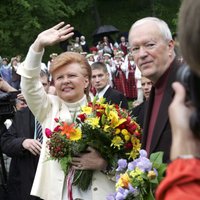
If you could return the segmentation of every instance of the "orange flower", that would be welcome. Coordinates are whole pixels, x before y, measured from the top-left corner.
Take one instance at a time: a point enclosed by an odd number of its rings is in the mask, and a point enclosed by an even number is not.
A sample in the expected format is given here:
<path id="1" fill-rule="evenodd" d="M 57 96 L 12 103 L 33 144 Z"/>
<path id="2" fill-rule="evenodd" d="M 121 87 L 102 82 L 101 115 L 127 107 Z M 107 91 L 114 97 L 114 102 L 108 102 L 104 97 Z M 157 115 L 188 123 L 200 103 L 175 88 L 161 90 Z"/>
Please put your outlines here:
<path id="1" fill-rule="evenodd" d="M 69 125 L 65 122 L 63 122 L 63 126 L 60 126 L 61 133 L 62 135 L 66 135 L 67 139 L 70 139 L 70 134 L 75 132 L 76 131 L 74 127 L 74 123 L 73 123 Z"/>

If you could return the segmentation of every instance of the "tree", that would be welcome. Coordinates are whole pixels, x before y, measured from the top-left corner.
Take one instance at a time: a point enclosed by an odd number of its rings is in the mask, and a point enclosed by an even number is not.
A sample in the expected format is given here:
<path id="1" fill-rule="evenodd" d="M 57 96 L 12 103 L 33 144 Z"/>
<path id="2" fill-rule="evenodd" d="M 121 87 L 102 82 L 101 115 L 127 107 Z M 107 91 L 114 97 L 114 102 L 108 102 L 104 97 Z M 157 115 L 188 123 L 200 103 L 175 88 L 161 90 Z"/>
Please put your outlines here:
<path id="1" fill-rule="evenodd" d="M 1 48 L 0 55 L 4 56 L 9 55 L 15 55 L 21 53 L 26 53 L 28 46 L 32 43 L 34 39 L 41 30 L 44 30 L 54 25 L 63 20 L 65 21 L 72 16 L 77 12 L 79 12 L 83 9 L 88 5 L 83 0 L 77 1 L 78 0 L 71 1 L 67 4 L 64 0 L 36 0 L 32 1 L 26 0 L 8 0 L 6 1 L 1 1 L 0 6 L 0 14 L 1 18 L 0 25 L 0 34 Z"/>
<path id="2" fill-rule="evenodd" d="M 177 1 L 171 0 L 166 1 L 164 0 L 108 0 L 36 0 L 32 1 L 26 0 L 5 0 L 0 2 L 0 14 L 1 18 L 0 25 L 0 42 L 1 46 L 0 51 L 0 56 L 14 56 L 17 54 L 26 54 L 28 48 L 34 40 L 38 33 L 56 24 L 61 21 L 71 23 L 74 28 L 84 35 L 85 35 L 89 44 L 92 44 L 92 34 L 97 27 L 104 24 L 111 24 L 118 28 L 122 32 L 128 32 L 130 27 L 134 21 L 143 17 L 150 16 L 155 16 L 164 19 L 169 25 L 173 33 L 176 29 L 177 15 L 181 0 Z M 47 49 L 47 52 L 58 51 L 56 52 L 62 51 L 58 45 L 57 48 L 53 47 Z"/>

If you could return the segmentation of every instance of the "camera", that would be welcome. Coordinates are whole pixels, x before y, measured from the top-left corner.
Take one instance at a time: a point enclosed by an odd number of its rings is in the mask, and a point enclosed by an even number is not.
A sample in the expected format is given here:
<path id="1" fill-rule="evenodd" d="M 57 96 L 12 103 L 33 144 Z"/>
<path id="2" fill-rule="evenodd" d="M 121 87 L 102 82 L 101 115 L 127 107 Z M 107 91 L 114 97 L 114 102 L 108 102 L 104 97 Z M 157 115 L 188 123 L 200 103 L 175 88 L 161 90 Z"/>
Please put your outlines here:
<path id="1" fill-rule="evenodd" d="M 3 93 L 5 92 L 0 92 L 0 118 L 3 119 L 8 119 L 13 117 L 16 109 L 15 108 L 16 101 L 15 101 L 17 97 L 17 95 L 21 92 L 19 91 L 12 91 L 14 92 Z"/>
<path id="2" fill-rule="evenodd" d="M 192 131 L 196 136 L 200 138 L 200 91 L 200 77 L 190 69 L 188 65 L 184 64 L 178 69 L 177 74 L 177 81 L 181 83 L 184 87 L 186 91 L 186 96 L 185 100 L 186 104 L 192 105 L 195 108 L 190 119 L 190 127 Z"/>

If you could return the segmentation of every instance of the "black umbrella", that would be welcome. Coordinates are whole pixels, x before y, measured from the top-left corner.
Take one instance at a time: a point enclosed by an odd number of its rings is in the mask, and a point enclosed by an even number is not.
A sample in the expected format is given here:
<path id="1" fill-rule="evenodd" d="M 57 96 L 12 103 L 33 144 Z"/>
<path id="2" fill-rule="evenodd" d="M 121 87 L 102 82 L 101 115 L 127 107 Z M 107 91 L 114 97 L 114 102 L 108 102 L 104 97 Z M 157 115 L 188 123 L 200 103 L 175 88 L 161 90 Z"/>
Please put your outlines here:
<path id="1" fill-rule="evenodd" d="M 112 25 L 103 25 L 99 27 L 94 31 L 93 36 L 102 35 L 106 35 L 114 33 L 118 33 L 119 31 L 117 28 Z"/>

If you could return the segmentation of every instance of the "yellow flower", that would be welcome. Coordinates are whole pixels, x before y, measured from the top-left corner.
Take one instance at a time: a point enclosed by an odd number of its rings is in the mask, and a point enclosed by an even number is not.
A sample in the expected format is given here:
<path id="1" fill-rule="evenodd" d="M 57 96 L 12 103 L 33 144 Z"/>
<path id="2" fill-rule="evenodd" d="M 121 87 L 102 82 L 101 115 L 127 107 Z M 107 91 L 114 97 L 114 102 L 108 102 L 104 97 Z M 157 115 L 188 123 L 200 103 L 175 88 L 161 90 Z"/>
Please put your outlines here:
<path id="1" fill-rule="evenodd" d="M 136 166 L 135 170 L 134 170 L 130 172 L 130 176 L 142 184 L 144 183 L 144 181 L 142 177 L 143 171 L 142 171 L 137 167 Z"/>
<path id="2" fill-rule="evenodd" d="M 103 130 L 106 132 L 109 132 L 110 126 L 109 125 L 105 125 Z"/>
<path id="3" fill-rule="evenodd" d="M 123 139 L 122 141 L 121 137 L 117 136 L 113 138 L 111 146 L 114 146 L 118 148 L 119 150 L 120 148 L 120 146 L 124 144 Z"/>
<path id="4" fill-rule="evenodd" d="M 82 133 L 80 128 L 78 128 L 74 130 L 76 131 L 74 133 L 73 131 L 70 135 L 70 140 L 75 141 L 80 140 L 82 137 Z"/>
<path id="5" fill-rule="evenodd" d="M 112 121 L 111 122 L 111 124 L 114 128 L 114 125 L 118 123 L 118 119 L 119 119 L 118 113 L 114 112 L 115 111 L 110 111 L 108 114 L 108 120 Z"/>
<path id="6" fill-rule="evenodd" d="M 128 174 L 126 173 L 122 174 L 121 174 L 119 179 L 116 185 L 117 190 L 120 186 L 121 187 L 128 188 L 128 185 L 130 181 L 130 178 Z"/>
<path id="7" fill-rule="evenodd" d="M 123 118 L 119 120 L 118 123 L 115 124 L 114 127 L 117 127 L 125 122 L 126 120 L 127 119 Z"/>
<path id="8" fill-rule="evenodd" d="M 103 105 L 105 102 L 105 98 L 101 97 L 100 97 L 98 101 L 98 103 Z"/>
<path id="9" fill-rule="evenodd" d="M 125 129 L 122 129 L 121 133 L 125 136 L 124 137 L 125 141 L 129 141 L 130 140 L 130 136 L 129 132 Z"/>
<path id="10" fill-rule="evenodd" d="M 133 148 L 139 151 L 141 149 L 141 145 L 140 140 L 134 137 L 133 138 L 132 136 L 131 141 L 133 145 Z"/>
<path id="11" fill-rule="evenodd" d="M 119 134 L 121 131 L 118 127 L 117 129 L 116 127 L 115 134 Z"/>
<path id="12" fill-rule="evenodd" d="M 99 124 L 100 117 L 99 119 L 99 117 L 95 117 L 93 118 L 89 118 L 85 121 L 90 125 L 91 125 L 93 129 L 96 128 L 100 127 Z"/>
<path id="13" fill-rule="evenodd" d="M 126 154 L 129 155 L 129 158 L 135 159 L 139 153 L 140 148 L 141 150 L 141 145 L 140 140 L 134 137 L 132 137 L 131 140 L 133 147 L 131 152 Z"/>
<path id="14" fill-rule="evenodd" d="M 82 108 L 82 112 L 87 114 L 88 115 L 92 113 L 92 107 L 84 106 Z"/>
<path id="15" fill-rule="evenodd" d="M 150 180 L 157 178 L 156 177 L 156 173 L 152 170 L 148 172 L 148 175 L 147 175 Z"/>

